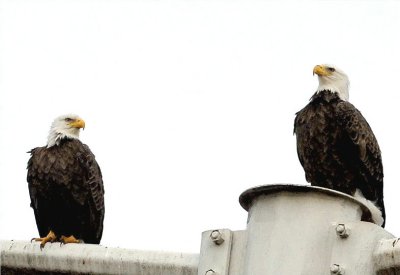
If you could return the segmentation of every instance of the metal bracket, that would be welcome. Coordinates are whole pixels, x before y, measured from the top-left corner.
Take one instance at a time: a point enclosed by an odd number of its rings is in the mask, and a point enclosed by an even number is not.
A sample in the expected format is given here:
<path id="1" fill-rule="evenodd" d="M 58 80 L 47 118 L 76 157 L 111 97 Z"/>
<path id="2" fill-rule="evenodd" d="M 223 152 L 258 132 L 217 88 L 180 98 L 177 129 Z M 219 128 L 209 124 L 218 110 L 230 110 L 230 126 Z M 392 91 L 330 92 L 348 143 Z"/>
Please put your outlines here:
<path id="1" fill-rule="evenodd" d="M 217 230 L 212 230 L 206 231 L 202 233 L 201 249 L 198 270 L 198 275 L 229 275 L 229 270 L 230 258 L 232 243 L 232 232 L 228 229 L 219 229 Z"/>
<path id="2" fill-rule="evenodd" d="M 373 257 L 374 252 L 380 240 L 384 239 L 388 239 L 392 237 L 392 235 L 379 226 L 369 222 L 363 222 L 352 222 L 332 224 L 330 231 L 332 235 L 336 234 L 336 241 L 333 242 L 331 258 L 331 274 L 374 274 L 376 273 L 374 260 Z"/>

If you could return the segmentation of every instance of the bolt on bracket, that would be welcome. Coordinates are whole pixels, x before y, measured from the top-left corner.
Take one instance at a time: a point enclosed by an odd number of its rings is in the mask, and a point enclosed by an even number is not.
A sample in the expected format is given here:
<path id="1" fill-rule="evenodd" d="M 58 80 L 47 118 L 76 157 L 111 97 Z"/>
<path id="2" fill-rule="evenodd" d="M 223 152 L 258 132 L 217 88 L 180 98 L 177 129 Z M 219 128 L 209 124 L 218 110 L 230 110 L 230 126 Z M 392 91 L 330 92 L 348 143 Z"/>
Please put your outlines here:
<path id="1" fill-rule="evenodd" d="M 344 268 L 337 264 L 332 264 L 330 267 L 330 273 L 334 275 L 341 275 L 345 274 L 344 269 Z"/>
<path id="2" fill-rule="evenodd" d="M 219 230 L 213 230 L 210 235 L 211 240 L 217 245 L 220 245 L 225 241 L 222 234 Z"/>
<path id="3" fill-rule="evenodd" d="M 201 245 L 199 262 L 198 269 L 198 275 L 228 275 L 229 273 L 230 258 L 232 246 L 233 232 L 228 229 L 219 229 L 217 230 L 211 230 L 203 232 Z"/>
<path id="4" fill-rule="evenodd" d="M 347 238 L 349 235 L 349 231 L 346 227 L 345 224 L 338 224 L 336 227 L 336 232 L 339 237 L 343 238 Z"/>

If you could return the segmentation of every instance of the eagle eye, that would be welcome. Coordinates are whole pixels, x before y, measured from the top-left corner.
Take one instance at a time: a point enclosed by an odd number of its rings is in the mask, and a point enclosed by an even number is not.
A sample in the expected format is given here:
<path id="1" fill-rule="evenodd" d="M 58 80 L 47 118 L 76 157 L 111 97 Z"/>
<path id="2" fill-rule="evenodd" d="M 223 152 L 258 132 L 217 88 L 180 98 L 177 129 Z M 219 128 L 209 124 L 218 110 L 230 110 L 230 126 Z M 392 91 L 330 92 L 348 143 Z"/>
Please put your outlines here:
<path id="1" fill-rule="evenodd" d="M 73 120 L 70 118 L 65 118 L 66 123 L 67 122 L 71 122 Z"/>
<path id="2" fill-rule="evenodd" d="M 332 72 L 335 72 L 335 68 L 331 67 L 328 67 L 327 69 Z"/>

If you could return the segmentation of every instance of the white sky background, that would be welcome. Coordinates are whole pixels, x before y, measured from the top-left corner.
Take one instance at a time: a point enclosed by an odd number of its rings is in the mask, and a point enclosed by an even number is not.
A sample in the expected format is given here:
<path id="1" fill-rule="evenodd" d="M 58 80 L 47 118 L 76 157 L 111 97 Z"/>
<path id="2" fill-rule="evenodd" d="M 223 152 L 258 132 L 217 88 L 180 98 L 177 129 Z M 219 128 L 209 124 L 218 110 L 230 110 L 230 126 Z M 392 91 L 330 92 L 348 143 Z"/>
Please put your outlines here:
<path id="1" fill-rule="evenodd" d="M 259 184 L 284 183 L 306 184 L 303 170 L 297 158 L 293 128 L 294 114 L 307 103 L 317 86 L 317 78 L 312 76 L 313 65 L 324 63 L 334 63 L 348 74 L 351 82 L 350 99 L 368 120 L 380 143 L 385 171 L 385 200 L 387 215 L 387 230 L 400 237 L 399 162 L 400 149 L 398 140 L 400 88 L 398 82 L 400 71 L 400 2 L 380 1 L 299 1 L 295 2 L 259 1 L 0 1 L 0 239 L 28 240 L 38 235 L 33 213 L 30 207 L 26 176 L 27 151 L 34 147 L 45 145 L 50 124 L 56 116 L 66 113 L 78 113 L 87 123 L 80 139 L 91 147 L 102 169 L 106 192 L 106 214 L 102 244 L 136 249 L 199 252 L 202 231 L 218 228 L 245 229 L 247 214 L 238 204 L 238 197 L 244 190 Z"/>

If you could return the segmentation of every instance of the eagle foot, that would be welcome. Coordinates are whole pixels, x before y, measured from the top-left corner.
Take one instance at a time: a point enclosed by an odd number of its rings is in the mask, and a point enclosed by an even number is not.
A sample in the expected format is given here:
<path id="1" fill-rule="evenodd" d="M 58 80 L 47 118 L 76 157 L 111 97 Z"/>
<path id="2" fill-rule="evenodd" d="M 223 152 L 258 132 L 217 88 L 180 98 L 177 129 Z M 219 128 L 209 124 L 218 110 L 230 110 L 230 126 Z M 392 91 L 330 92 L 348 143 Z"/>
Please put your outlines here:
<path id="1" fill-rule="evenodd" d="M 82 241 L 78 239 L 77 239 L 72 235 L 68 237 L 67 237 L 63 235 L 60 238 L 60 247 L 62 244 L 75 243 L 81 243 Z"/>
<path id="2" fill-rule="evenodd" d="M 40 249 L 42 250 L 47 242 L 53 243 L 53 242 L 57 240 L 57 238 L 55 234 L 52 230 L 50 230 L 46 237 L 40 238 L 32 238 L 31 241 L 37 241 L 41 242 L 40 245 Z"/>

